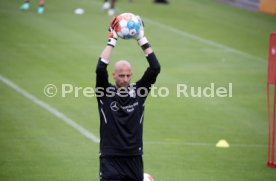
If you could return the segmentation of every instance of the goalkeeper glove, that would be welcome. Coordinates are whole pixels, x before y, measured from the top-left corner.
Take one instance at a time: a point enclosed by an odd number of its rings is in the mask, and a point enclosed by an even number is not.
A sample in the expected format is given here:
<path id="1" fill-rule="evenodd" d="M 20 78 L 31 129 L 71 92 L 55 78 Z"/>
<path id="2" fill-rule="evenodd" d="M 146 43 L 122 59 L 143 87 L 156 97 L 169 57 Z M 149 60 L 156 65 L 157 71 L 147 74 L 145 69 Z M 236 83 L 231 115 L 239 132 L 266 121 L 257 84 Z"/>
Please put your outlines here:
<path id="1" fill-rule="evenodd" d="M 117 17 L 113 17 L 111 21 L 110 20 L 110 24 L 108 29 L 109 33 L 109 37 L 108 40 L 107 45 L 114 47 L 115 47 L 117 40 L 118 36 L 115 30 L 116 25 L 119 23 L 119 19 L 118 21 Z"/>
<path id="2" fill-rule="evenodd" d="M 140 28 L 139 34 L 138 34 L 134 37 L 137 41 L 139 45 L 144 50 L 150 47 L 151 47 L 148 40 L 147 39 L 144 34 L 144 23 L 138 15 L 137 17 L 139 20 L 141 25 Z"/>

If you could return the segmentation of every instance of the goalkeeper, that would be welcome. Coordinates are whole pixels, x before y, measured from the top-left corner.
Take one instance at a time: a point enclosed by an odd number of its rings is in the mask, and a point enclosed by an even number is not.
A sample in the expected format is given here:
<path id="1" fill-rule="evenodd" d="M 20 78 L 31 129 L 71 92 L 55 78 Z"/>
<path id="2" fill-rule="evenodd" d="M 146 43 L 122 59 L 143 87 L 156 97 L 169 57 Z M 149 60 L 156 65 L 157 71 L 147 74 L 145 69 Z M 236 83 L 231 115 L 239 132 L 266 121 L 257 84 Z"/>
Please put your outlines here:
<path id="1" fill-rule="evenodd" d="M 110 24 L 109 33 L 109 37 L 107 45 L 103 50 L 98 61 L 96 71 L 96 84 L 98 107 L 100 122 L 100 181 L 143 181 L 143 173 L 144 173 L 142 156 L 143 152 L 143 142 L 142 138 L 144 115 L 144 104 L 151 87 L 155 82 L 160 70 L 160 65 L 147 39 L 144 35 L 144 29 L 142 25 L 139 35 L 135 37 L 140 47 L 143 51 L 146 57 L 145 58 L 149 65 L 140 79 L 134 84 L 130 84 L 132 76 L 132 69 L 130 63 L 125 60 L 120 60 L 116 62 L 112 75 L 115 85 L 111 84 L 108 79 L 108 74 L 107 67 L 111 58 L 112 52 L 117 44 L 117 35 L 114 29 L 119 20 L 115 17 Z"/>

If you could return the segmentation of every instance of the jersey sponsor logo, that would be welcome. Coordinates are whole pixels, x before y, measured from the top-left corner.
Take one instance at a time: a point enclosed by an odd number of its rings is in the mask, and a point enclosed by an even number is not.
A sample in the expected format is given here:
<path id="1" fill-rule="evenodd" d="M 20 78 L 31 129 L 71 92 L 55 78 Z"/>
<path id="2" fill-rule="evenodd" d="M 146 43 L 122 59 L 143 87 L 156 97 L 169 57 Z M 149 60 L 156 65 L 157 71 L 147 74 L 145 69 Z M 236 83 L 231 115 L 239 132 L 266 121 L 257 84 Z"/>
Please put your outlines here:
<path id="1" fill-rule="evenodd" d="M 117 111 L 119 110 L 119 103 L 115 101 L 114 101 L 112 102 L 111 102 L 110 106 L 111 110 L 116 112 Z"/>
<path id="2" fill-rule="evenodd" d="M 135 107 L 138 106 L 138 102 L 136 102 L 130 105 L 124 106 L 120 106 L 122 109 L 128 111 L 126 112 L 130 112 L 134 111 Z"/>
<path id="3" fill-rule="evenodd" d="M 121 108 L 122 110 L 126 110 L 128 112 L 132 112 L 136 109 L 134 108 L 140 104 L 138 102 L 134 102 L 133 104 L 125 106 L 121 106 L 117 101 L 112 101 L 114 102 L 111 102 L 110 106 L 111 110 L 115 112 L 119 110 Z"/>

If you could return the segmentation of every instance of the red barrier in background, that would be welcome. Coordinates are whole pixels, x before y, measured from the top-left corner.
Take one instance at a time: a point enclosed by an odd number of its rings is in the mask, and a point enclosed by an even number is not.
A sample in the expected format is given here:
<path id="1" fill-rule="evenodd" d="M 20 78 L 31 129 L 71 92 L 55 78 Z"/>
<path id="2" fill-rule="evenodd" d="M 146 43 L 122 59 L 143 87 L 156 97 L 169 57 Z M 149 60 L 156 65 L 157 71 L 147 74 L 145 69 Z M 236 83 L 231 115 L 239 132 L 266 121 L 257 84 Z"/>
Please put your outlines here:
<path id="1" fill-rule="evenodd" d="M 268 69 L 267 90 L 267 102 L 268 122 L 268 155 L 267 166 L 269 167 L 276 168 L 275 157 L 275 137 L 276 117 L 276 32 L 274 32 L 270 34 L 269 46 L 268 63 Z M 270 96 L 270 92 L 271 86 L 273 89 L 273 100 L 272 98 L 273 103 L 271 106 Z"/>

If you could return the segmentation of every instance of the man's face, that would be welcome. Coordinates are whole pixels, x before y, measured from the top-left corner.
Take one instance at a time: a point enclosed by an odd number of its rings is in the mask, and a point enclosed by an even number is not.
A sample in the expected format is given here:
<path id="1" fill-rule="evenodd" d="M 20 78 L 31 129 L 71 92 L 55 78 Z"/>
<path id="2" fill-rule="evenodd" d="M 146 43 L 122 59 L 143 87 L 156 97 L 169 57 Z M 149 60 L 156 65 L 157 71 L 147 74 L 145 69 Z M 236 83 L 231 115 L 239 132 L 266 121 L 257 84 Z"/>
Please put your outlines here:
<path id="1" fill-rule="evenodd" d="M 119 62 L 115 65 L 115 69 L 113 73 L 113 78 L 117 87 L 119 88 L 122 87 L 128 87 L 130 83 L 132 75 L 132 72 L 130 64 L 126 62 Z"/>

